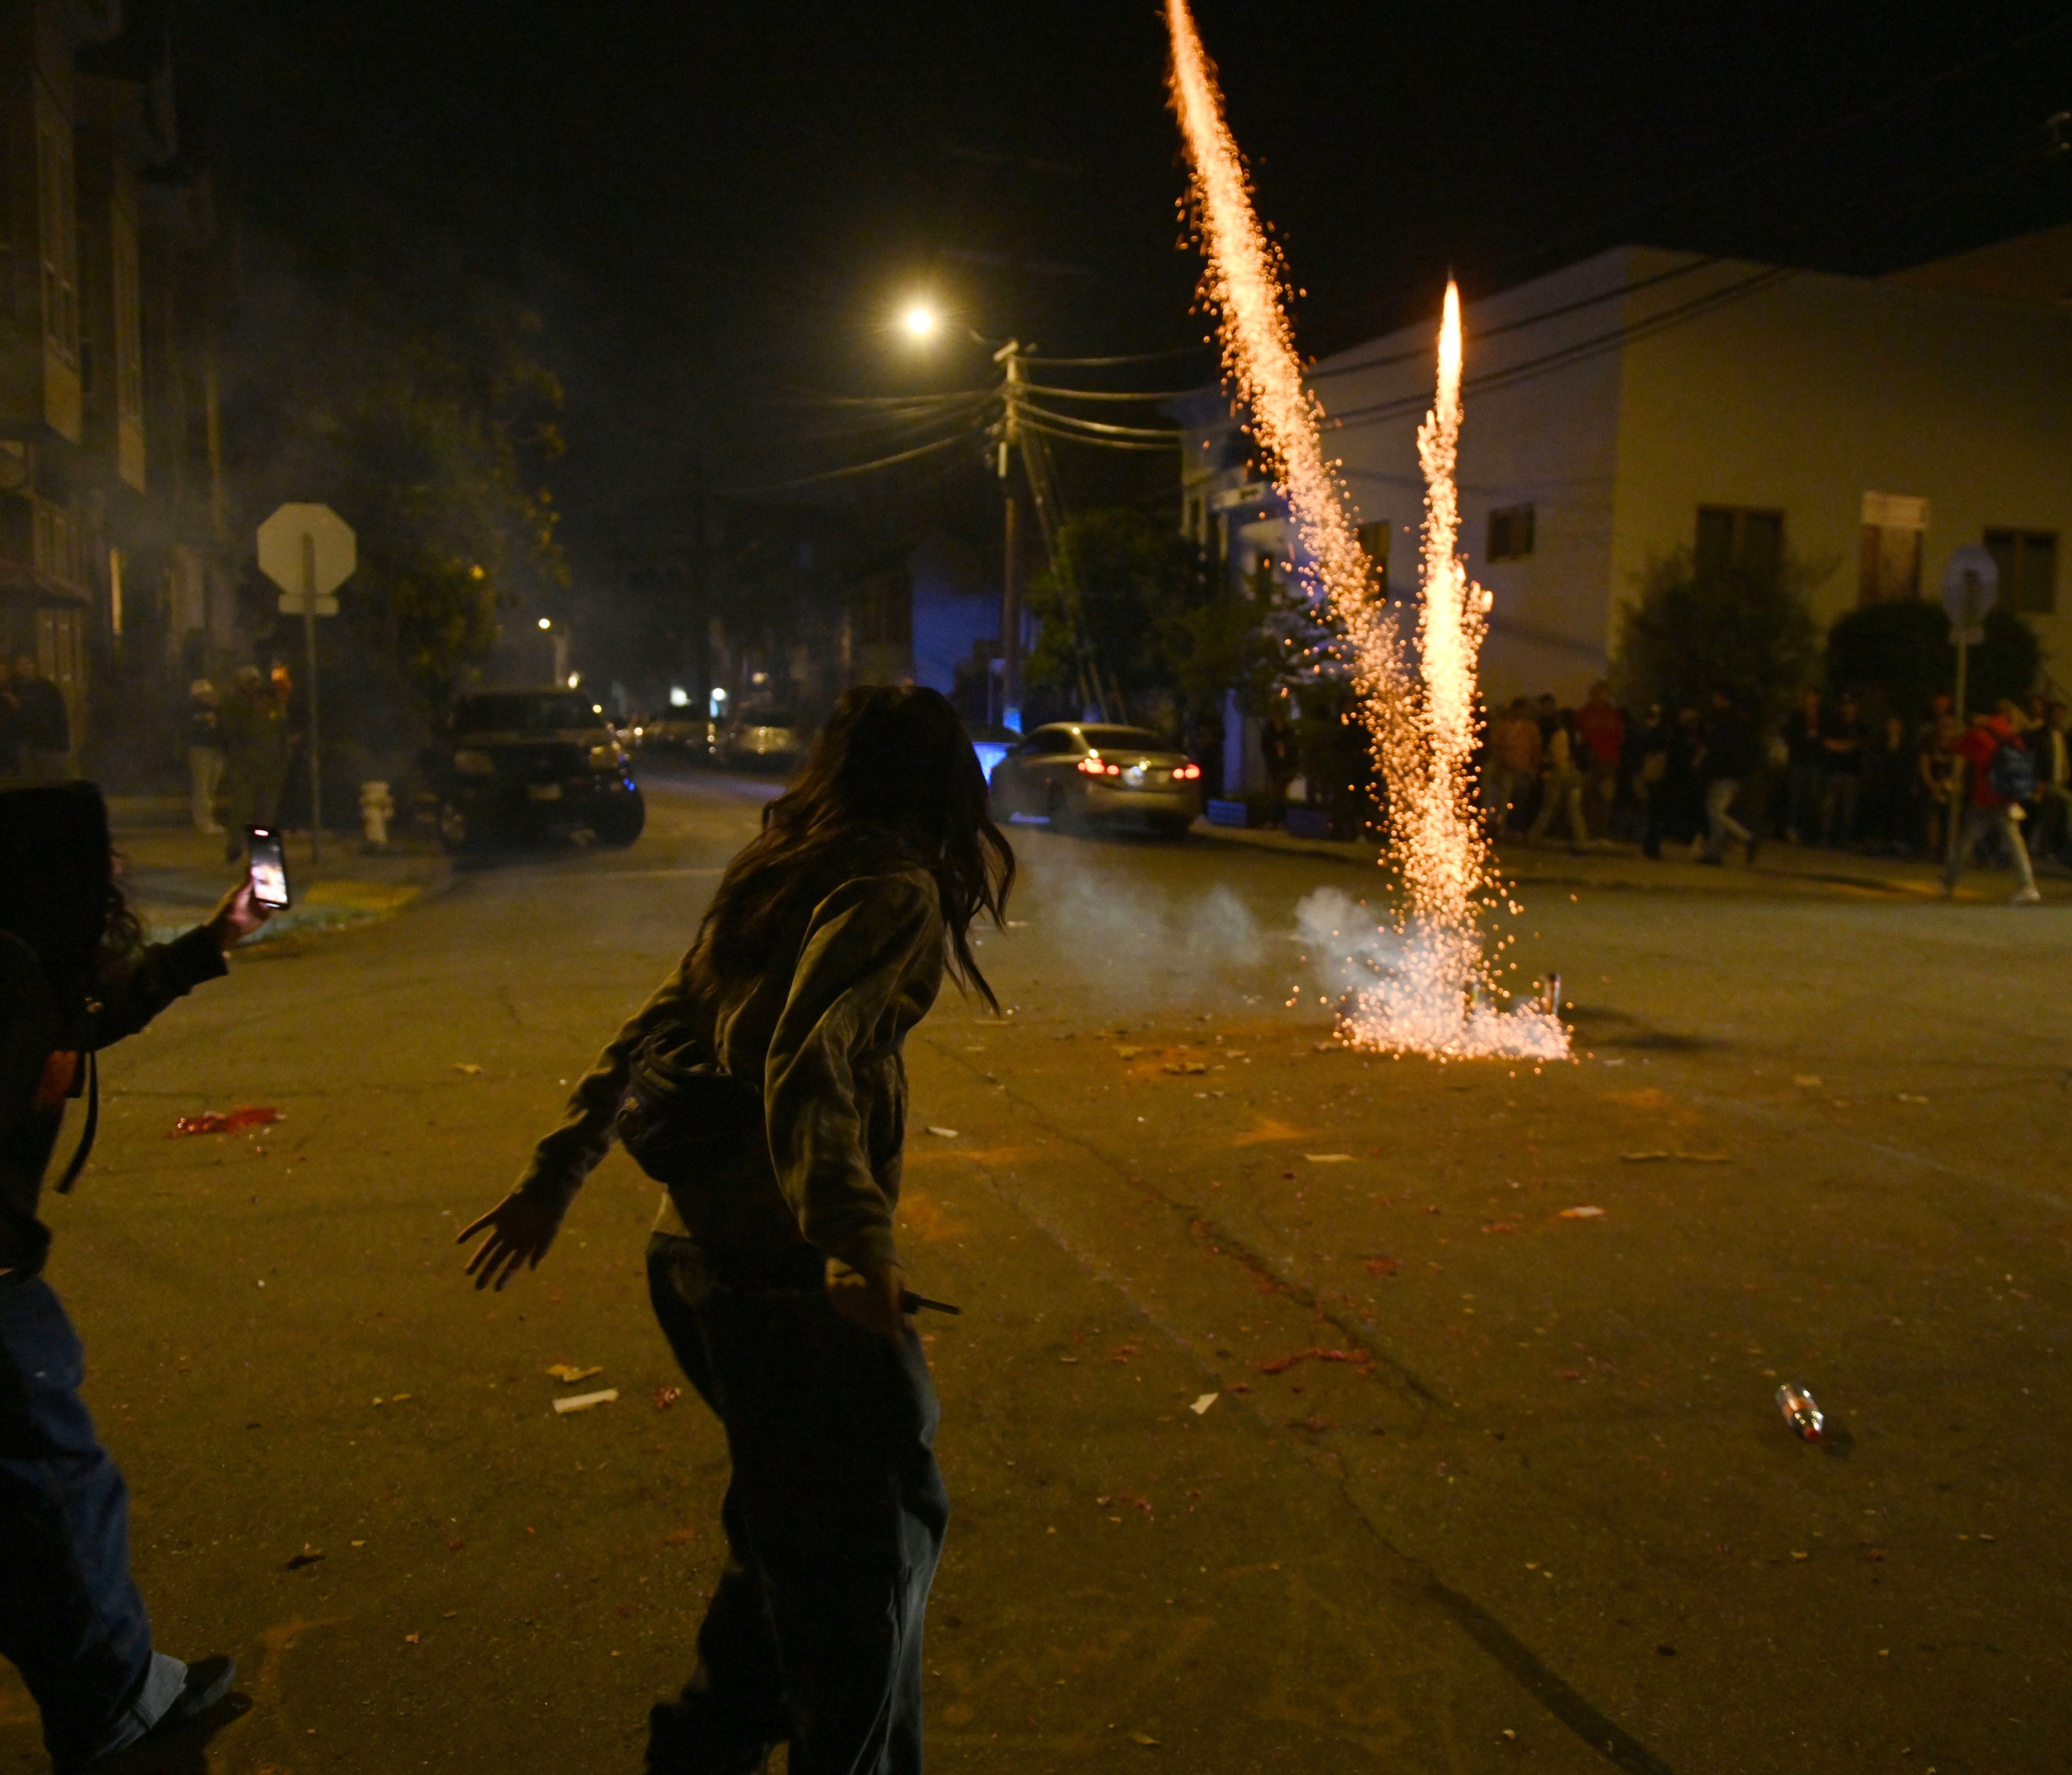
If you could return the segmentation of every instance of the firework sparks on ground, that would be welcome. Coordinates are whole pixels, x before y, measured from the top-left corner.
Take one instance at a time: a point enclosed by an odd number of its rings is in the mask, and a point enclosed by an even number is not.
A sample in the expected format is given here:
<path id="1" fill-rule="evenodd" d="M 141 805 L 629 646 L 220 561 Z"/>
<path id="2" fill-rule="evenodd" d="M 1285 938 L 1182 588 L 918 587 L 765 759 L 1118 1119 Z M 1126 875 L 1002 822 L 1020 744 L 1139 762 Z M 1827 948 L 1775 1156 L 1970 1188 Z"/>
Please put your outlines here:
<path id="1" fill-rule="evenodd" d="M 1427 488 L 1416 682 L 1410 680 L 1399 627 L 1383 602 L 1336 465 L 1325 458 L 1320 440 L 1321 406 L 1304 382 L 1286 309 L 1283 265 L 1256 217 L 1244 162 L 1223 117 L 1221 97 L 1185 0 L 1166 0 L 1173 51 L 1171 94 L 1190 154 L 1192 219 L 1207 259 L 1202 294 L 1219 317 L 1224 367 L 1290 511 L 1303 571 L 1337 631 L 1388 791 L 1388 840 L 1404 882 L 1403 919 L 1386 965 L 1370 964 L 1371 982 L 1352 988 L 1342 1000 L 1342 1030 L 1358 1046 L 1451 1055 L 1558 1057 L 1568 1052 L 1567 1033 L 1551 1009 L 1496 1007 L 1478 922 L 1493 887 L 1486 840 L 1474 807 L 1474 679 L 1488 595 L 1469 582 L 1459 553 L 1456 462 L 1461 417 L 1462 336 L 1457 293 L 1449 284 L 1440 343 L 1437 400 L 1418 438 Z"/>

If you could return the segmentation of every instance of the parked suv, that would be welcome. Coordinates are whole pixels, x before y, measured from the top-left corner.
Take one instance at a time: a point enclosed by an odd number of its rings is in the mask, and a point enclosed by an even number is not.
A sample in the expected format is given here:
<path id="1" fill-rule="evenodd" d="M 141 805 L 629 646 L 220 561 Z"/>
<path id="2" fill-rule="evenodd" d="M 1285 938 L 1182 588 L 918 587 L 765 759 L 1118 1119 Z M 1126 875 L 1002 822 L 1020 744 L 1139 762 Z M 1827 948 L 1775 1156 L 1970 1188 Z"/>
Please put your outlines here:
<path id="1" fill-rule="evenodd" d="M 545 836 L 553 832 L 587 828 L 602 844 L 623 847 L 635 841 L 644 825 L 644 801 L 619 740 L 597 705 L 579 693 L 557 690 L 502 690 L 471 693 L 456 701 L 431 775 L 438 795 L 438 827 L 444 844 L 456 852 Z"/>

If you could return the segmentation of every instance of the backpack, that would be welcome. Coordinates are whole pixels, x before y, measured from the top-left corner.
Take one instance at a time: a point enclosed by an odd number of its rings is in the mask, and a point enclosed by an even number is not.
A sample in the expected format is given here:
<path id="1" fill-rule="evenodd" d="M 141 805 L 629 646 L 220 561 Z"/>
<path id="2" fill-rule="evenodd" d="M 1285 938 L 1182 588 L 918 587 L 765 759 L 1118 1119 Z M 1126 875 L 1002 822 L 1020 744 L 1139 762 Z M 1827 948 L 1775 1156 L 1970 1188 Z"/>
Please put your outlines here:
<path id="1" fill-rule="evenodd" d="M 1990 762 L 1987 782 L 1992 793 L 2004 803 L 2025 803 L 2034 795 L 2038 783 L 2035 758 L 2018 740 L 2000 742 Z"/>

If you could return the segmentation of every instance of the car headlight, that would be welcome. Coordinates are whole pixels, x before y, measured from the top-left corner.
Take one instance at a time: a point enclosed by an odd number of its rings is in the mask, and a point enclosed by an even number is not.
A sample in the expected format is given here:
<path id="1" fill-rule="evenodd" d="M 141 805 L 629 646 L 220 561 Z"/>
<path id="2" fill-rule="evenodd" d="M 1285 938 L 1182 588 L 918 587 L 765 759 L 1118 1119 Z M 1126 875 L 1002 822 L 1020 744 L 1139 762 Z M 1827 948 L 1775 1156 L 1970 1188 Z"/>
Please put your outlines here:
<path id="1" fill-rule="evenodd" d="M 487 776 L 495 775 L 495 761 L 488 752 L 475 750 L 460 750 L 453 754 L 453 767 L 460 775 L 476 776 Z"/>
<path id="2" fill-rule="evenodd" d="M 588 752 L 589 769 L 596 772 L 616 772 L 622 768 L 623 756 L 615 744 L 606 743 L 592 746 Z"/>

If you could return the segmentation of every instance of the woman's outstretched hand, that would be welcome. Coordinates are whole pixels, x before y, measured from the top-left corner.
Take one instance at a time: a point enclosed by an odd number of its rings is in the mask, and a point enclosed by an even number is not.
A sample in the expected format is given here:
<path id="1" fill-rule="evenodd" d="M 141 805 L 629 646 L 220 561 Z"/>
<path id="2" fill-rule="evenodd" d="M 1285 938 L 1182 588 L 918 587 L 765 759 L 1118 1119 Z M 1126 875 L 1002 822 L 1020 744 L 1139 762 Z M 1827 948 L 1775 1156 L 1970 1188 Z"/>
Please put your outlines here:
<path id="1" fill-rule="evenodd" d="M 476 1290 L 491 1287 L 500 1291 L 520 1268 L 536 1268 L 556 1237 L 561 1218 L 558 1213 L 515 1192 L 458 1234 L 455 1243 L 462 1245 L 487 1229 L 490 1235 L 469 1258 L 465 1272 L 475 1277 Z"/>
<path id="2" fill-rule="evenodd" d="M 220 951 L 227 953 L 229 949 L 257 931 L 272 916 L 272 909 L 261 904 L 256 898 L 249 877 L 235 884 L 220 901 L 206 926 Z"/>
<path id="3" fill-rule="evenodd" d="M 831 1256 L 826 1261 L 824 1284 L 830 1304 L 839 1314 L 865 1329 L 889 1340 L 898 1341 L 906 1324 L 902 1310 L 903 1272 L 897 1264 L 872 1271 L 859 1271 Z"/>

